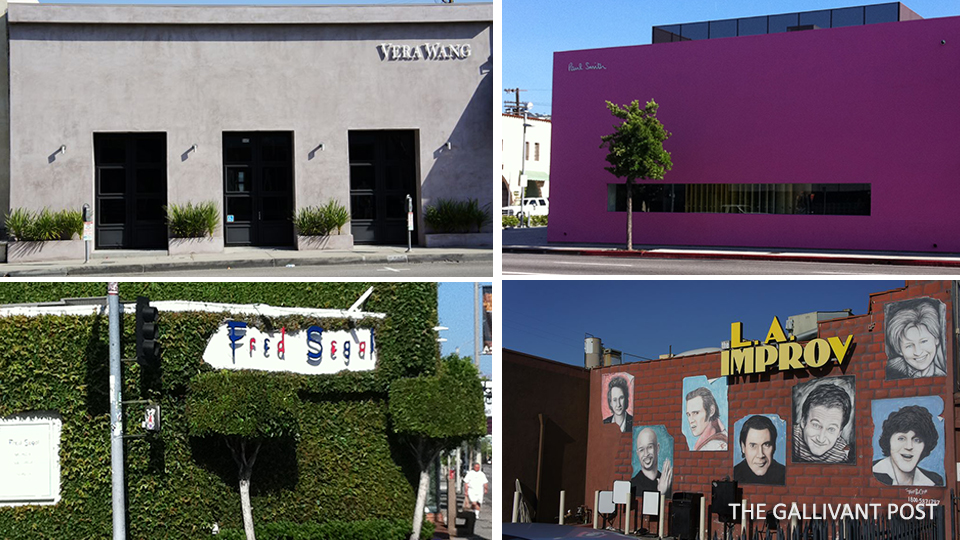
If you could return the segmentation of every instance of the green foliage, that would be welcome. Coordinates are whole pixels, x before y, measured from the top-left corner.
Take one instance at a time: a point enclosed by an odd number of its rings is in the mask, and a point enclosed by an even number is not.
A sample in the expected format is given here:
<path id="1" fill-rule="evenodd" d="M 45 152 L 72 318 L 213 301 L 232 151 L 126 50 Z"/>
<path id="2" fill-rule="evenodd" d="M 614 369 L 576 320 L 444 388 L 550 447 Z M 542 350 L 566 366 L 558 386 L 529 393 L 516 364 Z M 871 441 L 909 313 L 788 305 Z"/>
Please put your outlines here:
<path id="1" fill-rule="evenodd" d="M 222 371 L 201 373 L 191 381 L 186 408 L 190 435 L 203 437 L 213 435 L 233 436 L 254 439 L 293 437 L 298 433 L 296 414 L 298 399 L 295 392 L 296 386 L 292 377 L 284 374 L 253 371 Z"/>
<path id="2" fill-rule="evenodd" d="M 436 373 L 439 355 L 435 338 L 437 290 L 436 283 L 374 283 L 375 290 L 363 309 L 388 313 L 386 320 L 360 320 L 360 326 L 373 326 L 377 339 L 378 369 L 374 372 L 314 376 L 281 375 L 276 383 L 296 397 L 290 421 L 300 427 L 295 445 L 263 443 L 251 483 L 255 523 L 265 526 L 274 522 L 322 523 L 409 518 L 415 503 L 415 465 L 391 430 L 387 390 L 396 378 Z M 107 315 L 79 317 L 0 317 L 0 416 L 39 410 L 55 410 L 64 419 L 61 443 L 61 501 L 54 507 L 0 508 L 0 538 L 73 540 L 111 537 L 111 519 Z M 237 468 L 222 438 L 191 436 L 192 415 L 186 412 L 192 381 L 212 387 L 224 384 L 202 359 L 205 344 L 225 318 L 224 314 L 160 312 L 161 374 L 157 386 L 144 384 L 147 378 L 136 363 L 124 364 L 124 398 L 159 400 L 163 411 L 163 430 L 158 436 L 126 442 L 129 538 L 206 538 L 214 522 L 226 529 L 243 530 L 237 499 Z M 371 283 L 123 283 L 119 286 L 124 301 L 143 295 L 155 300 L 181 299 L 341 309 L 352 304 Z M 18 282 L 0 286 L 0 303 L 32 302 L 105 295 L 104 283 L 46 283 Z M 260 328 L 286 326 L 288 330 L 317 322 L 330 328 L 349 324 L 340 320 L 319 320 L 302 317 L 267 318 L 251 316 L 244 319 Z M 134 357 L 134 316 L 123 316 L 121 357 Z M 127 434 L 140 433 L 143 406 L 125 406 Z"/>
<path id="3" fill-rule="evenodd" d="M 335 200 L 331 198 L 325 205 L 317 207 L 313 206 L 302 208 L 297 212 L 293 220 L 299 234 L 303 236 L 328 236 L 335 230 L 340 235 L 342 227 L 350 221 L 350 214 L 346 207 Z"/>
<path id="4" fill-rule="evenodd" d="M 606 147 L 609 151 L 606 159 L 610 166 L 604 168 L 619 178 L 625 178 L 629 182 L 639 179 L 662 180 L 666 171 L 672 168 L 671 154 L 663 149 L 663 142 L 671 135 L 657 119 L 658 104 L 651 99 L 642 110 L 635 99 L 631 104 L 623 108 L 607 100 L 607 107 L 611 114 L 622 122 L 614 125 L 614 132 L 601 137 L 601 148 Z"/>
<path id="5" fill-rule="evenodd" d="M 529 223 L 531 227 L 538 227 L 547 226 L 548 222 L 548 216 L 544 215 L 535 215 L 530 217 Z"/>
<path id="6" fill-rule="evenodd" d="M 480 232 L 483 226 L 491 220 L 489 205 L 481 208 L 477 199 L 470 199 L 465 201 L 451 200 L 439 198 L 435 204 L 427 207 L 424 216 L 424 222 L 436 233 L 459 233 Z"/>
<path id="7" fill-rule="evenodd" d="M 220 223 L 220 215 L 216 203 L 212 201 L 199 203 L 195 206 L 189 202 L 184 206 L 173 204 L 163 208 L 167 214 L 166 219 L 172 238 L 199 238 L 212 236 Z"/>
<path id="8" fill-rule="evenodd" d="M 402 379 L 393 382 L 390 389 L 390 410 L 394 430 L 404 435 L 437 440 L 443 448 L 454 446 L 465 440 L 482 436 L 486 433 L 486 422 L 484 411 L 483 388 L 476 369 L 469 359 L 451 358 L 442 362 L 437 376 Z"/>
<path id="9" fill-rule="evenodd" d="M 56 212 L 51 212 L 47 207 L 36 213 L 19 207 L 6 216 L 6 227 L 11 238 L 18 241 L 37 241 L 70 240 L 74 235 L 81 236 L 83 231 L 83 223 L 81 211 L 63 210 Z"/>
<path id="10" fill-rule="evenodd" d="M 516 216 L 506 215 L 502 217 L 502 227 L 504 228 L 511 227 L 515 227 L 519 226 L 519 218 Z"/>
<path id="11" fill-rule="evenodd" d="M 407 540 L 412 530 L 411 522 L 401 519 L 380 519 L 348 522 L 336 521 L 303 524 L 290 522 L 278 522 L 256 526 L 256 534 L 258 540 Z M 246 540 L 243 530 L 221 530 L 219 535 L 211 536 L 211 540 Z M 425 523 L 420 538 L 426 540 L 431 538 L 435 529 L 433 522 Z"/>

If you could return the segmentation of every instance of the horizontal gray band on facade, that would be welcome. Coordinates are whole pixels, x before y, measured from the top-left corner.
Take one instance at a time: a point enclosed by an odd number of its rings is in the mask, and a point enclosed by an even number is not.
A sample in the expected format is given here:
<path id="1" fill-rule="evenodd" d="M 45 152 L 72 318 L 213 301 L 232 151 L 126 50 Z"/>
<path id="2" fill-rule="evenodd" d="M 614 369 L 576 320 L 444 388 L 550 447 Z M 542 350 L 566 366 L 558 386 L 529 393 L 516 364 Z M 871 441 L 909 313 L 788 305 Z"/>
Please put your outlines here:
<path id="1" fill-rule="evenodd" d="M 480 22 L 493 22 L 492 3 L 416 5 L 304 6 L 205 6 L 28 4 L 10 3 L 8 9 L 8 23 L 49 24 L 129 24 L 152 25 L 182 24 L 186 25 L 201 24 L 397 24 Z"/>

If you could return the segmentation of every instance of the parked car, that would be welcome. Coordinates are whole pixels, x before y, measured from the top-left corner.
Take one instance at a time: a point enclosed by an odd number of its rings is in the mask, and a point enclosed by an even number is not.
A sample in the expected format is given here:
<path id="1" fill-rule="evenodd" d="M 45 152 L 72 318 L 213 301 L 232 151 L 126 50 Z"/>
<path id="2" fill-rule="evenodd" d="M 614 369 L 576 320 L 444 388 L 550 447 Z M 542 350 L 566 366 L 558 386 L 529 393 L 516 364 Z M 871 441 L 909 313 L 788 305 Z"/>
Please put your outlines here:
<path id="1" fill-rule="evenodd" d="M 577 527 L 564 525 L 537 523 L 503 523 L 502 530 L 503 540 L 541 540 L 575 538 L 590 538 L 602 540 L 637 540 L 637 537 L 600 529 L 595 529 L 587 527 Z"/>
<path id="2" fill-rule="evenodd" d="M 509 216 L 518 215 L 522 211 L 525 217 L 540 215 L 548 216 L 549 210 L 549 204 L 547 199 L 542 197 L 534 197 L 532 198 L 524 198 L 521 205 L 514 205 L 503 207 L 502 212 L 503 216 Z"/>

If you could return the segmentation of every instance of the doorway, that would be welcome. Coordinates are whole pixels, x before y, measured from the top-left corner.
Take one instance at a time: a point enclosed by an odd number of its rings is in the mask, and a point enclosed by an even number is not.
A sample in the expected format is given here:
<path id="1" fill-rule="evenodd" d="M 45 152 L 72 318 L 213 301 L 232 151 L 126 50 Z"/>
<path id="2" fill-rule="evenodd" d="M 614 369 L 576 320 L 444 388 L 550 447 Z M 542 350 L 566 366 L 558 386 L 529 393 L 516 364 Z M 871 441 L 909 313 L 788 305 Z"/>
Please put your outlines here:
<path id="1" fill-rule="evenodd" d="M 407 244 L 407 210 L 406 198 L 409 194 L 413 201 L 414 220 L 413 243 L 417 243 L 417 215 L 419 211 L 419 197 L 417 191 L 417 155 L 415 130 L 384 130 L 380 131 L 349 131 L 349 144 L 351 211 L 351 230 L 356 244 Z"/>
<path id="2" fill-rule="evenodd" d="M 164 208 L 167 199 L 166 162 L 166 138 L 164 133 L 94 133 L 95 169 L 95 248 L 100 249 L 167 249 L 167 230 Z"/>
<path id="3" fill-rule="evenodd" d="M 225 230 L 225 246 L 293 246 L 293 185 L 292 132 L 256 132 L 230 133 L 224 132 L 223 137 Z"/>

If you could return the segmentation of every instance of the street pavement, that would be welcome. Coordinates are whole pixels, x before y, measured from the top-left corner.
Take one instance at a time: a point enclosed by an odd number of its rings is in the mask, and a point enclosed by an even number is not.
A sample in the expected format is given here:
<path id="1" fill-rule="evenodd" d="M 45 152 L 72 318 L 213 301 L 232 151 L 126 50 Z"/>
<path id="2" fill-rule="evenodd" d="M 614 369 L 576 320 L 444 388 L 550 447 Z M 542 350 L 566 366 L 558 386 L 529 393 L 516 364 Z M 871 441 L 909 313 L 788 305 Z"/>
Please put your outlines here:
<path id="1" fill-rule="evenodd" d="M 342 277 L 355 277 L 347 265 L 375 265 L 393 268 L 404 264 L 406 269 L 400 273 L 392 273 L 392 277 L 433 277 L 436 269 L 427 270 L 427 265 L 418 263 L 486 263 L 486 269 L 475 277 L 493 277 L 493 250 L 489 248 L 436 248 L 414 247 L 409 253 L 404 246 L 363 246 L 348 250 L 299 251 L 290 249 L 248 248 L 226 248 L 223 253 L 169 256 L 166 251 L 112 251 L 96 252 L 86 264 L 82 261 L 56 261 L 32 263 L 0 264 L 0 275 L 7 277 L 80 276 L 101 276 L 162 273 L 166 276 L 187 275 L 191 272 L 208 271 L 221 272 L 226 276 L 229 270 L 248 269 L 260 269 L 264 271 L 252 275 L 273 276 L 280 270 L 286 278 L 309 274 L 296 270 L 316 266 L 326 266 L 342 270 Z M 417 269 L 423 269 L 425 276 L 421 276 Z"/>
<path id="2" fill-rule="evenodd" d="M 942 274 L 960 267 L 960 254 L 936 254 L 928 253 L 760 249 L 740 248 L 712 248 L 634 245 L 635 251 L 626 252 L 623 245 L 597 244 L 559 244 L 547 242 L 547 227 L 531 228 L 510 228 L 502 230 L 503 275 L 531 273 L 588 274 L 700 274 L 839 273 L 876 274 L 880 273 L 925 274 Z M 691 261 L 701 263 L 703 269 L 690 269 Z M 721 262 L 728 263 L 729 268 L 722 267 Z"/>
<path id="3" fill-rule="evenodd" d="M 492 473 L 492 465 L 488 463 L 484 463 L 481 468 L 483 472 L 487 477 L 489 481 L 489 492 L 484 496 L 484 500 L 481 508 L 480 517 L 475 524 L 473 536 L 455 536 L 455 530 L 449 530 L 443 527 L 438 527 L 437 532 L 433 538 L 438 539 L 492 540 L 493 536 L 492 529 L 492 499 L 494 492 L 494 487 L 495 479 Z M 447 481 L 441 481 L 441 508 L 446 516 L 447 485 Z M 457 494 L 457 509 L 462 508 L 463 500 L 463 493 Z"/>

